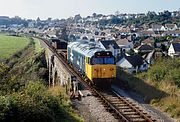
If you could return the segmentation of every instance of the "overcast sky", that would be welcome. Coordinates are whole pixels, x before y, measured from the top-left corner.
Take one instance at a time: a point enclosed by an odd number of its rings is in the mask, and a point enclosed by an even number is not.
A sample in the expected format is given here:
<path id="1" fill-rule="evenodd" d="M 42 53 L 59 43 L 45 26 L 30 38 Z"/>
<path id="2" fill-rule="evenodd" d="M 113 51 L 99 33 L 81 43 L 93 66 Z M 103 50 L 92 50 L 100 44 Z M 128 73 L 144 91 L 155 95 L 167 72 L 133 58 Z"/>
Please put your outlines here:
<path id="1" fill-rule="evenodd" d="M 28 18 L 37 19 L 35 18 L 39 17 L 42 19 L 46 19 L 49 17 L 62 19 L 60 18 L 67 18 L 76 14 L 80 14 L 83 16 L 92 15 L 92 13 L 113 14 L 118 10 L 122 13 L 137 13 L 151 11 L 155 11 L 155 12 L 159 11 L 168 10 L 170 11 L 179 10 L 180 6 L 180 0 L 0 0 L 0 16 L 8 16 L 12 17 L 15 16 L 19 16 L 23 18 Z"/>

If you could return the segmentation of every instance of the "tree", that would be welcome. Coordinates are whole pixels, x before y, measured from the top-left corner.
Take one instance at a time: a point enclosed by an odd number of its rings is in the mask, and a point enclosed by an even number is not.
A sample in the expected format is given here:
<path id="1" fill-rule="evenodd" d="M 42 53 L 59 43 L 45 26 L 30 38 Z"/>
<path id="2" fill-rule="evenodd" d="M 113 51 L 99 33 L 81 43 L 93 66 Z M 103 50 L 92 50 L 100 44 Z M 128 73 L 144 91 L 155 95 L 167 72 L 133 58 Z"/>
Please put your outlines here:
<path id="1" fill-rule="evenodd" d="M 98 15 L 95 13 L 93 13 L 92 16 L 95 17 Z"/>
<path id="2" fill-rule="evenodd" d="M 152 11 L 148 11 L 147 15 L 148 19 L 152 19 L 156 16 L 158 15 L 153 11 L 151 12 Z"/>
<path id="3" fill-rule="evenodd" d="M 77 15 L 75 15 L 74 20 L 76 22 L 77 22 L 81 19 L 82 19 L 81 15 L 79 14 Z"/>
<path id="4" fill-rule="evenodd" d="M 52 20 L 52 18 L 49 18 L 45 21 L 51 22 Z"/>
<path id="5" fill-rule="evenodd" d="M 119 10 L 118 12 L 117 10 L 115 13 L 115 16 L 119 16 L 120 14 Z"/>
<path id="6" fill-rule="evenodd" d="M 38 17 L 36 21 L 39 22 L 41 21 L 39 17 Z"/>

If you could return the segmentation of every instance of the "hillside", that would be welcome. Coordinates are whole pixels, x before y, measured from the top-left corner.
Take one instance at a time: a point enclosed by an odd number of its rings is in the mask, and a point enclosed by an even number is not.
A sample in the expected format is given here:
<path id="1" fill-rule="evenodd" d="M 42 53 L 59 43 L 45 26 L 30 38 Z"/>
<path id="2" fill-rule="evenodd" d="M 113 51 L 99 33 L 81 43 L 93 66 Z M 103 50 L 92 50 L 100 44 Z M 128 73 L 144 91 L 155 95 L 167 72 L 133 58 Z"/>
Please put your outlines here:
<path id="1" fill-rule="evenodd" d="M 0 115 L 0 121 L 9 121 L 7 122 L 16 121 L 18 122 L 23 121 L 39 121 L 48 122 L 55 121 L 59 122 L 63 121 L 70 121 L 77 122 L 82 120 L 74 111 L 71 107 L 71 104 L 69 100 L 68 96 L 65 95 L 63 90 L 58 87 L 56 88 L 48 88 L 46 79 L 48 75 L 47 74 L 46 63 L 44 59 L 44 50 L 40 46 L 40 42 L 36 39 L 37 40 L 29 39 L 31 40 L 28 46 L 20 53 L 15 54 L 8 60 L 4 63 L 0 63 L 0 110 L 1 108 Z"/>
<path id="2" fill-rule="evenodd" d="M 172 117 L 176 118 L 180 118 L 180 59 L 179 58 L 175 59 L 160 59 L 147 71 L 149 72 L 137 74 L 137 77 L 142 80 L 159 90 L 165 93 L 167 95 L 163 96 L 160 96 L 152 100 L 151 99 L 151 104 L 152 104 L 157 107 L 158 107 L 162 110 L 171 114 Z M 148 91 L 150 92 L 146 94 L 150 94 L 152 95 L 150 96 L 155 96 L 158 94 L 152 94 L 154 92 Z"/>
<path id="3" fill-rule="evenodd" d="M 149 72 L 139 73 L 135 75 L 132 75 L 125 72 L 121 69 L 118 69 L 118 75 L 120 79 L 126 82 L 130 89 L 143 96 L 145 102 L 149 103 L 153 105 L 159 109 L 170 114 L 173 118 L 180 118 L 180 59 L 178 58 L 176 59 L 161 59 L 157 60 L 155 64 L 147 71 Z"/>

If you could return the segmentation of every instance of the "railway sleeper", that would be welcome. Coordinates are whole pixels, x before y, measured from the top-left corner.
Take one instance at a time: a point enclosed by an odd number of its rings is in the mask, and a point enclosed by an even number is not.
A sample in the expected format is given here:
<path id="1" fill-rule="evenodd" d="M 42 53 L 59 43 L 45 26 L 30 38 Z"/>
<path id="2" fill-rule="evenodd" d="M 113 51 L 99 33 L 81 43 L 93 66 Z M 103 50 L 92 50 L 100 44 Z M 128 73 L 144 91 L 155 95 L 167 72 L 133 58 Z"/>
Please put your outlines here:
<path id="1" fill-rule="evenodd" d="M 151 116 L 149 115 L 145 115 L 149 118 L 151 118 Z M 147 113 L 146 112 L 146 114 L 147 114 Z"/>
<path id="2" fill-rule="evenodd" d="M 136 106 L 138 105 L 132 102 L 129 102 L 129 104 L 135 107 Z"/>
<path id="3" fill-rule="evenodd" d="M 127 115 L 137 114 L 137 113 L 133 111 L 131 112 L 126 112 L 122 114 Z"/>
<path id="4" fill-rule="evenodd" d="M 114 101 L 121 101 L 119 98 L 115 97 L 105 97 L 108 99 Z"/>
<path id="5" fill-rule="evenodd" d="M 131 105 L 136 106 L 138 105 L 134 103 L 135 102 L 128 101 Z"/>
<path id="6" fill-rule="evenodd" d="M 132 118 L 131 121 L 134 122 L 149 122 L 145 119 L 141 118 Z"/>
<path id="7" fill-rule="evenodd" d="M 110 100 L 111 102 L 115 102 L 124 103 L 126 103 L 120 99 L 117 99 L 117 100 L 110 98 L 112 99 L 107 99 Z"/>
<path id="8" fill-rule="evenodd" d="M 138 109 L 139 109 L 139 106 L 133 106 Z"/>
<path id="9" fill-rule="evenodd" d="M 121 103 L 116 105 L 118 107 L 125 106 L 129 106 L 126 104 Z"/>
<path id="10" fill-rule="evenodd" d="M 117 106 L 118 109 L 129 109 L 129 106 Z"/>
<path id="11" fill-rule="evenodd" d="M 128 115 L 129 118 L 142 118 L 140 115 L 136 114 L 131 114 L 133 115 Z"/>
<path id="12" fill-rule="evenodd" d="M 135 110 L 129 109 L 125 109 L 120 111 L 124 112 L 133 112 Z"/>
<path id="13" fill-rule="evenodd" d="M 144 116 L 142 116 L 138 111 L 138 115 L 142 117 L 143 119 L 145 115 L 145 117 L 148 117 L 146 118 L 151 118 L 151 116 L 146 113 L 142 112 L 142 113 Z M 137 113 L 137 112 L 136 111 L 136 113 Z"/>
<path id="14" fill-rule="evenodd" d="M 116 97 L 106 97 L 106 98 L 111 100 L 114 101 L 122 101 L 122 100 Z"/>
<path id="15" fill-rule="evenodd" d="M 148 119 L 144 118 L 144 116 L 138 115 L 140 119 L 141 118 L 146 120 Z M 152 121 L 154 120 L 150 117 L 152 116 L 145 116 L 148 118 L 153 120 Z M 133 118 L 132 116 L 131 118 Z M 135 116 L 134 118 L 136 118 Z"/>
<path id="16" fill-rule="evenodd" d="M 150 115 L 147 115 L 149 114 L 145 112 L 141 112 L 146 116 L 151 117 Z"/>
<path id="17" fill-rule="evenodd" d="M 128 106 L 128 105 L 121 102 L 110 102 L 117 105 L 118 107 L 118 105 L 121 106 Z"/>

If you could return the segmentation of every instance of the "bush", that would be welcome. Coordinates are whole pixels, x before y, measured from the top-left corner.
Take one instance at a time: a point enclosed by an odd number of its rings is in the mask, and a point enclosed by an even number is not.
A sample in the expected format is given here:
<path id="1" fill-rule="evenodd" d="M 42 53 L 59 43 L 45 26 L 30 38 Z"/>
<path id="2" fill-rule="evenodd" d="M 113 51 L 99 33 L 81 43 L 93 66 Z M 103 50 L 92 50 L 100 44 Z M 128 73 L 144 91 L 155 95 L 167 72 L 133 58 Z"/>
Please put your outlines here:
<path id="1" fill-rule="evenodd" d="M 24 90 L 20 92 L 16 92 L 4 96 L 0 96 L 0 121 L 9 121 L 7 122 L 16 121 L 20 122 L 23 121 L 29 122 L 36 121 L 50 122 L 55 121 L 66 121 L 64 120 L 73 121 L 78 121 L 78 119 L 74 117 L 69 114 L 73 111 L 68 107 L 70 106 L 64 106 L 64 105 L 61 100 L 64 98 L 59 98 L 59 95 L 57 96 L 52 95 L 49 91 L 48 88 L 41 83 L 39 82 L 33 83 L 35 82 L 30 82 L 24 89 Z"/>
<path id="2" fill-rule="evenodd" d="M 0 96 L 0 121 L 5 119 L 5 117 L 8 110 L 9 112 L 9 103 L 8 99 L 4 96 Z"/>
<path id="3" fill-rule="evenodd" d="M 178 69 L 172 69 L 169 74 L 170 79 L 172 79 L 177 86 L 180 87 L 180 68 Z"/>
<path id="4" fill-rule="evenodd" d="M 7 72 L 9 68 L 6 64 L 2 63 L 0 63 L 0 79 L 4 78 L 3 77 Z"/>
<path id="5" fill-rule="evenodd" d="M 166 72 L 165 68 L 157 66 L 158 67 L 154 67 L 150 69 L 152 70 L 149 70 L 148 74 L 149 78 L 153 81 L 162 81 L 164 78 L 166 74 Z"/>
<path id="6" fill-rule="evenodd" d="M 40 104 L 36 101 L 35 102 L 32 98 L 25 94 L 21 93 L 15 93 L 13 94 L 1 97 L 0 98 L 0 103 L 1 101 L 0 107 L 2 111 L 0 113 L 0 121 L 14 122 L 15 121 L 25 121 L 29 122 L 34 121 L 39 121 L 48 122 L 53 120 L 53 119 L 49 111 L 48 107 L 44 106 Z"/>

